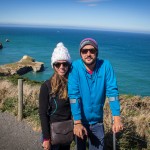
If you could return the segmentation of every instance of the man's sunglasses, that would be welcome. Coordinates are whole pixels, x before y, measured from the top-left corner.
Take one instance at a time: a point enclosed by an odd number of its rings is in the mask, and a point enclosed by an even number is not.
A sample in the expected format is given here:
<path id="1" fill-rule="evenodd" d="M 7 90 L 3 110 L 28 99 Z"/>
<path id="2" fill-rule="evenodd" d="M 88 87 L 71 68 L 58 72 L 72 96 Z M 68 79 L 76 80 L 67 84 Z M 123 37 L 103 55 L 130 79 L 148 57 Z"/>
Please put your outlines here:
<path id="1" fill-rule="evenodd" d="M 81 49 L 81 53 L 83 54 L 87 54 L 88 52 L 88 50 L 91 54 L 95 54 L 97 50 L 94 48 L 90 48 L 92 49 Z"/>
<path id="2" fill-rule="evenodd" d="M 55 65 L 54 66 L 57 68 L 60 68 L 61 65 L 63 65 L 63 67 L 68 67 L 69 65 L 69 63 L 67 62 L 57 62 L 53 64 Z"/>

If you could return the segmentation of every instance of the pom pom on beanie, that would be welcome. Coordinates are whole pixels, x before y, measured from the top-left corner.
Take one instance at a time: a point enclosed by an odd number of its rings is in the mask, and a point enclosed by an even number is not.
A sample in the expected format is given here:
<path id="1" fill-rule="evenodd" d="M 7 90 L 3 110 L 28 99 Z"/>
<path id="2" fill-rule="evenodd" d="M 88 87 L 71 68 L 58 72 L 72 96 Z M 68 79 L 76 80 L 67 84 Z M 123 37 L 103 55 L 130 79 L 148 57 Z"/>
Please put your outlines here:
<path id="1" fill-rule="evenodd" d="M 62 42 L 59 42 L 56 46 L 56 47 L 53 52 L 52 54 L 51 61 L 51 65 L 53 69 L 53 64 L 58 61 L 60 60 L 64 60 L 68 62 L 70 65 L 71 61 L 71 58 L 67 48 L 66 48 Z"/>

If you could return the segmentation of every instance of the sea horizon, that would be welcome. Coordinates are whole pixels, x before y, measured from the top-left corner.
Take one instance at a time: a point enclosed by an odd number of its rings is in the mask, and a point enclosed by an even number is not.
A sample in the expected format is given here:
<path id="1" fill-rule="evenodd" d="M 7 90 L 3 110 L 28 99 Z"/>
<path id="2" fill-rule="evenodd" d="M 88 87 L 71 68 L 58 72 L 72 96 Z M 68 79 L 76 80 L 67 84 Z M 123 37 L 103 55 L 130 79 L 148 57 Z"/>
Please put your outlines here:
<path id="1" fill-rule="evenodd" d="M 131 29 L 129 30 L 125 29 L 113 28 L 106 28 L 102 27 L 104 28 L 100 27 L 102 28 L 95 27 L 77 26 L 71 26 L 63 25 L 65 26 L 59 25 L 45 25 L 29 24 L 2 24 L 1 22 L 0 27 L 8 27 L 12 28 L 10 27 L 14 28 L 12 27 L 16 28 L 14 27 L 21 28 L 38 28 L 53 29 L 65 29 L 80 30 L 85 30 L 98 31 L 113 32 L 131 33 L 144 34 L 150 34 L 150 31 L 136 30 Z"/>
<path id="2" fill-rule="evenodd" d="M 139 33 L 111 31 L 107 31 L 80 29 L 53 28 L 31 27 L 4 27 L 0 26 L 0 40 L 3 44 L 3 49 L 0 50 L 0 65 L 9 63 L 13 63 L 20 60 L 24 55 L 28 55 L 32 57 L 37 61 L 44 62 L 45 70 L 38 73 L 30 72 L 24 75 L 24 77 L 28 77 L 29 79 L 39 81 L 43 81 L 49 78 L 54 73 L 50 65 L 50 60 L 52 52 L 58 42 L 63 42 L 68 49 L 71 55 L 73 61 L 80 58 L 79 52 L 78 50 L 80 41 L 86 37 L 92 37 L 98 42 L 99 46 L 99 59 L 108 59 L 111 63 L 114 69 L 116 76 L 120 94 L 130 94 L 135 95 L 150 96 L 150 91 L 149 87 L 150 83 L 150 67 L 149 69 L 150 63 L 149 59 L 150 57 L 150 35 L 143 33 Z M 10 40 L 10 42 L 5 42 L 6 38 Z"/>

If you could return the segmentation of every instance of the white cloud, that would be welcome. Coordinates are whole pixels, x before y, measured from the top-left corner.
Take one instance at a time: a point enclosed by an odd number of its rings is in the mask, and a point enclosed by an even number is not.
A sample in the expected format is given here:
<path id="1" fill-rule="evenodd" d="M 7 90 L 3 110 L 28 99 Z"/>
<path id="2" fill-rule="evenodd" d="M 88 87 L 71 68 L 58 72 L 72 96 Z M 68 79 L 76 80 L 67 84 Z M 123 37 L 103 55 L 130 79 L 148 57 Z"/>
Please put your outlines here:
<path id="1" fill-rule="evenodd" d="M 97 5 L 98 4 L 88 4 L 88 6 L 93 7 Z"/>
<path id="2" fill-rule="evenodd" d="M 94 3 L 104 1 L 109 1 L 107 0 L 80 0 L 77 2 L 88 3 Z"/>
<path id="3" fill-rule="evenodd" d="M 108 0 L 78 0 L 78 2 L 83 3 L 87 3 L 89 7 L 90 6 L 92 7 L 97 6 L 98 3 L 104 1 L 110 1 Z"/>

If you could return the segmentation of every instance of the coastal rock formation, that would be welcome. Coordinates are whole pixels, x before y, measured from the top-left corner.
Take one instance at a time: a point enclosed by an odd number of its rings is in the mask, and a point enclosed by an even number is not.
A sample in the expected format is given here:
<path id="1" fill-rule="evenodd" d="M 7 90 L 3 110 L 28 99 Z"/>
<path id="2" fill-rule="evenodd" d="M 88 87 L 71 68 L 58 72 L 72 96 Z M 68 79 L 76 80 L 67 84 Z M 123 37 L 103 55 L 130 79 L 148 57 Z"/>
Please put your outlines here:
<path id="1" fill-rule="evenodd" d="M 4 40 L 7 42 L 10 42 L 10 40 L 8 39 Z"/>
<path id="2" fill-rule="evenodd" d="M 34 59 L 31 57 L 26 55 L 19 61 L 14 63 L 2 65 L 0 67 L 0 75 L 13 75 L 17 74 L 22 75 L 28 73 L 29 71 L 40 72 L 44 70 L 44 63 L 40 62 L 36 62 L 35 59 Z"/>
<path id="3" fill-rule="evenodd" d="M 2 43 L 0 41 L 0 49 L 4 48 L 3 47 Z"/>

